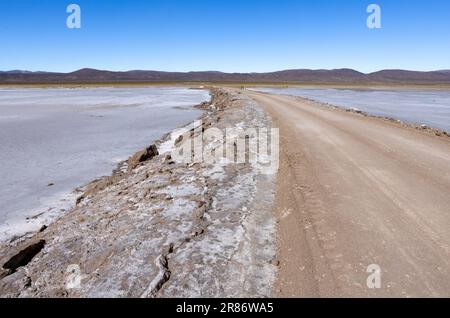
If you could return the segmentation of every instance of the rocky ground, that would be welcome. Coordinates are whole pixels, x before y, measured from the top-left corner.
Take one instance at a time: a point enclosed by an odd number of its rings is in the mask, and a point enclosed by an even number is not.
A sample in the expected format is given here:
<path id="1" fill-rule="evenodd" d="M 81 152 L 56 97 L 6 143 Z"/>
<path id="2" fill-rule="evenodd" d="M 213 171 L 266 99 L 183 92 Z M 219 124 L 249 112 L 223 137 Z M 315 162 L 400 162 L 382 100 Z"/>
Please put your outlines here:
<path id="1" fill-rule="evenodd" d="M 276 175 L 262 175 L 252 164 L 181 164 L 173 161 L 170 155 L 171 144 L 180 140 L 179 136 L 168 135 L 159 143 L 134 156 L 120 166 L 111 177 L 104 178 L 89 184 L 73 210 L 35 235 L 10 242 L 0 248 L 0 296 L 5 297 L 270 297 L 277 270 L 275 232 L 275 220 L 272 214 L 275 189 Z M 212 103 L 202 105 L 208 111 L 202 120 L 204 126 L 224 129 L 234 127 L 271 127 L 271 121 L 256 103 L 235 89 L 212 89 Z M 212 149 L 221 145 L 213 140 L 206 146 Z"/>

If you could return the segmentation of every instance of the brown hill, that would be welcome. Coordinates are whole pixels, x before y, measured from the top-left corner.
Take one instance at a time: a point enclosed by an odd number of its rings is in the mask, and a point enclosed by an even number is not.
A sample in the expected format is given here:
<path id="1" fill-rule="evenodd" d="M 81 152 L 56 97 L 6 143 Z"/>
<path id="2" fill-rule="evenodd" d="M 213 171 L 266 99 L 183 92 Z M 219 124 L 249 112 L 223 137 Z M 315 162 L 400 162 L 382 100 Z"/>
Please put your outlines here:
<path id="1" fill-rule="evenodd" d="M 388 83 L 411 84 L 450 84 L 450 70 L 426 72 L 399 70 L 384 70 L 374 73 L 366 74 L 350 69 L 320 70 L 311 70 L 307 69 L 289 70 L 265 73 L 227 73 L 211 71 L 189 72 L 169 72 L 136 70 L 124 72 L 117 72 L 85 68 L 71 73 L 60 73 L 17 71 L 0 72 L 0 84 L 53 83 L 87 83 L 150 82 L 231 82 L 254 83 L 348 83 Z"/>

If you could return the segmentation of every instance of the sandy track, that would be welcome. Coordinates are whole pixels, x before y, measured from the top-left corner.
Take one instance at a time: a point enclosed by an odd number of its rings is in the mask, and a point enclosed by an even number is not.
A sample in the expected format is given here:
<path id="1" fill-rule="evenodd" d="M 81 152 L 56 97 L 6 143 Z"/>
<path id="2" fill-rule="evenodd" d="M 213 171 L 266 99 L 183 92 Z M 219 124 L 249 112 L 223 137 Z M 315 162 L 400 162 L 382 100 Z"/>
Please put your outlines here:
<path id="1" fill-rule="evenodd" d="M 272 117 L 281 134 L 280 172 L 278 185 L 277 212 L 279 219 L 279 247 L 280 271 L 275 293 L 281 296 L 340 296 L 383 297 L 450 296 L 450 141 L 448 137 L 436 137 L 382 120 L 341 111 L 299 98 L 248 92 L 247 94 L 262 105 Z M 368 276 L 367 269 L 372 263 L 381 266 L 381 289 L 369 289 L 366 283 Z"/>

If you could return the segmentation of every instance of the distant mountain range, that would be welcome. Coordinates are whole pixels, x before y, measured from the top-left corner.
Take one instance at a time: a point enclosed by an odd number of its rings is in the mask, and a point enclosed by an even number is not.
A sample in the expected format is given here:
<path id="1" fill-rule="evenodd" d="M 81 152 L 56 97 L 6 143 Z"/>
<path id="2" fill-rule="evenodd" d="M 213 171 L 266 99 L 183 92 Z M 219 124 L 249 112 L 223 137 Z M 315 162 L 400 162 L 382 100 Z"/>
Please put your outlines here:
<path id="1" fill-rule="evenodd" d="M 358 83 L 375 83 L 387 84 L 391 83 L 402 84 L 450 84 L 450 70 L 446 70 L 426 72 L 399 70 L 384 70 L 368 74 L 363 73 L 350 69 L 318 70 L 301 69 L 262 73 L 227 73 L 212 71 L 188 72 L 170 72 L 137 70 L 124 72 L 118 72 L 90 69 L 86 68 L 70 73 L 38 72 L 32 72 L 21 70 L 17 70 L 0 72 L 0 84 L 55 83 L 117 83 L 121 82 L 132 83 L 180 82 L 215 82 L 238 83 L 318 83 L 322 84 L 333 83 L 341 84 Z"/>

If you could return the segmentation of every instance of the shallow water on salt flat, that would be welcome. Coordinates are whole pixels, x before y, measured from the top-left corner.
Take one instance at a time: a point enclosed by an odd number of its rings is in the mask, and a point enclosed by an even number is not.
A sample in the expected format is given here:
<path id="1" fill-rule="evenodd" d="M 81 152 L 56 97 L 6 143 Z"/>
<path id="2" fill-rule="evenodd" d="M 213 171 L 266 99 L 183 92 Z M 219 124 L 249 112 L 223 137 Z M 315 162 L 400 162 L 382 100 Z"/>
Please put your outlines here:
<path id="1" fill-rule="evenodd" d="M 417 124 L 425 124 L 432 127 L 450 131 L 450 90 L 366 90 L 332 89 L 314 89 L 292 88 L 257 88 L 256 90 L 271 93 L 299 96 L 341 107 L 354 108 L 364 111 L 372 115 L 391 117 L 408 123 Z"/>
<path id="2" fill-rule="evenodd" d="M 147 146 L 174 128 L 192 122 L 202 112 L 192 107 L 209 99 L 209 93 L 204 90 L 192 90 L 185 88 L 110 88 L 53 89 L 0 89 L 0 238 L 8 237 L 30 230 L 36 230 L 37 222 L 31 220 L 25 221 L 27 217 L 34 216 L 46 211 L 50 208 L 66 208 L 73 203 L 73 197 L 69 196 L 73 189 L 103 175 L 109 175 L 119 162 Z"/>

